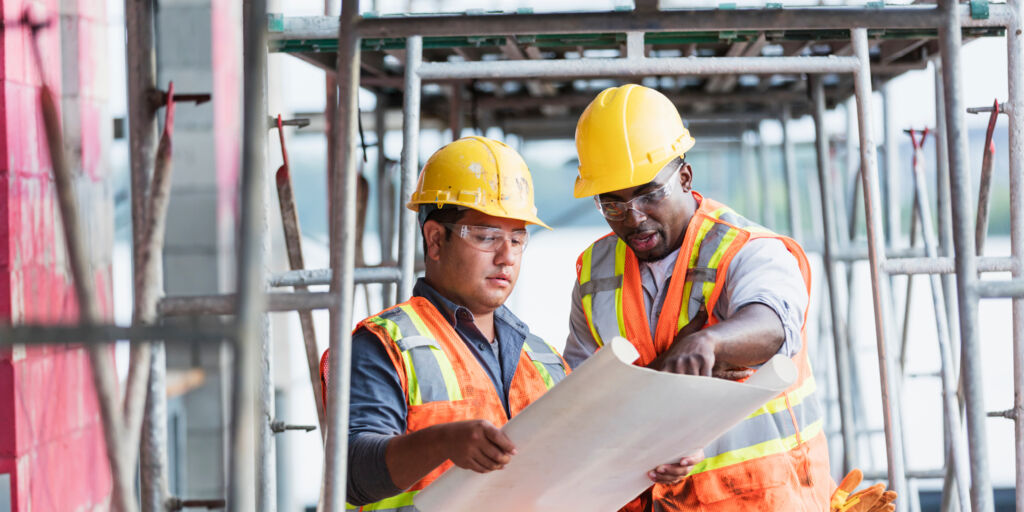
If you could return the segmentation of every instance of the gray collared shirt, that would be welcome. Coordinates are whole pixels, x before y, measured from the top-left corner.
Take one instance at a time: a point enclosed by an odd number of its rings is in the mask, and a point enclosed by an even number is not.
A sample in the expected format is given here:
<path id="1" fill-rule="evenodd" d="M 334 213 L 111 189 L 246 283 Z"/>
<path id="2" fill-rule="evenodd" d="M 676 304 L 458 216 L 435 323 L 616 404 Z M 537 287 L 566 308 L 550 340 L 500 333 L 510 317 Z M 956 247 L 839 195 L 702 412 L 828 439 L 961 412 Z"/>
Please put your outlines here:
<path id="1" fill-rule="evenodd" d="M 375 502 L 402 492 L 392 482 L 384 458 L 387 443 L 394 437 L 406 433 L 407 404 L 405 394 L 390 358 L 378 338 L 367 330 L 361 328 L 353 335 L 352 346 L 349 445 L 348 502 L 356 506 Z M 449 300 L 420 278 L 414 288 L 413 295 L 427 299 L 455 329 L 490 378 L 502 402 L 507 417 L 509 413 L 508 394 L 525 340 L 529 332 L 528 327 L 505 307 L 500 307 L 494 312 L 495 342 L 491 344 L 473 324 L 473 315 L 468 309 Z"/>
<path id="2" fill-rule="evenodd" d="M 744 306 L 753 303 L 765 304 L 778 315 L 784 327 L 785 340 L 777 353 L 792 358 L 801 348 L 801 332 L 809 298 L 796 258 L 788 251 L 783 243 L 775 239 L 766 238 L 750 241 L 738 251 L 729 266 L 723 291 L 713 312 L 720 321 L 731 317 Z M 641 277 L 645 304 L 652 333 L 665 300 L 672 269 L 678 254 L 678 249 L 663 260 L 650 264 L 641 264 Z M 570 318 L 570 330 L 563 356 L 574 369 L 599 348 L 591 333 L 582 308 L 582 296 L 578 281 L 574 285 Z"/>

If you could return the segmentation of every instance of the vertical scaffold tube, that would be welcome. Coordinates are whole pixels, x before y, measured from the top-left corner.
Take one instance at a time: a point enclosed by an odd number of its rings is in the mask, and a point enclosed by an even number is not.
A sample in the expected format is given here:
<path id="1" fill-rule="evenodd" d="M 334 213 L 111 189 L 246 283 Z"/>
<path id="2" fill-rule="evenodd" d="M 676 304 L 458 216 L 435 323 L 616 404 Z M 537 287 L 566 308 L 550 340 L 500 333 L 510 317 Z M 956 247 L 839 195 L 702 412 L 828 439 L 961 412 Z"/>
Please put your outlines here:
<path id="1" fill-rule="evenodd" d="M 823 222 L 823 261 L 828 289 L 831 314 L 837 381 L 837 387 L 843 445 L 842 471 L 844 475 L 854 467 L 853 458 L 856 453 L 853 431 L 854 424 L 852 416 L 850 392 L 850 377 L 847 372 L 849 365 L 849 350 L 842 337 L 845 331 L 845 320 L 841 315 L 838 285 L 833 258 L 836 248 L 836 226 L 833 208 L 833 184 L 828 162 L 828 141 L 824 118 L 825 110 L 824 84 L 820 76 L 814 75 L 810 77 L 815 127 L 817 160 Z"/>
<path id="2" fill-rule="evenodd" d="M 1011 238 L 1011 253 L 1015 263 L 1014 278 L 1024 277 L 1024 84 L 1020 83 L 1024 56 L 1024 14 L 1020 0 L 1010 0 L 1014 21 L 1007 31 L 1009 87 L 1009 160 L 1010 182 Z M 1024 510 L 1024 298 L 1013 298 L 1012 303 L 1014 391 L 1013 418 L 1015 422 L 1014 434 L 1015 444 L 1015 466 L 1016 510 Z"/>
<path id="3" fill-rule="evenodd" d="M 358 86 L 360 63 L 359 38 L 355 28 L 358 22 L 358 0 L 343 0 L 339 27 L 336 75 L 338 88 L 338 102 L 335 114 L 335 148 L 340 154 L 332 166 L 333 182 L 330 192 L 331 200 L 330 217 L 331 235 L 330 240 L 331 292 L 334 296 L 333 305 L 330 309 L 330 345 L 329 366 L 331 370 L 328 394 L 328 433 L 326 446 L 325 493 L 325 511 L 330 512 L 342 512 L 345 508 L 347 473 L 351 336 L 353 304 L 356 227 L 357 159 Z"/>
<path id="4" fill-rule="evenodd" d="M 968 442 L 971 472 L 971 502 L 973 512 L 993 512 L 993 501 L 987 454 L 986 413 L 984 406 L 980 345 L 978 337 L 978 298 L 975 284 L 978 280 L 974 233 L 974 216 L 967 148 L 967 134 L 964 120 L 963 89 L 961 75 L 960 52 L 962 40 L 957 0 L 942 0 L 943 20 L 939 33 L 944 92 L 951 191 L 955 189 L 960 197 L 951 202 L 954 231 L 955 261 L 958 289 L 962 368 L 960 376 L 963 380 L 968 430 Z"/>
<path id="5" fill-rule="evenodd" d="M 418 170 L 418 158 L 421 82 L 418 71 L 422 56 L 422 36 L 410 36 L 406 42 L 406 63 L 404 85 L 403 114 L 403 146 L 401 154 L 402 175 L 401 180 L 399 203 L 402 204 L 411 197 L 416 182 Z M 401 205 L 400 210 L 399 239 L 399 265 L 401 273 L 397 301 L 404 301 L 410 298 L 415 280 L 415 267 L 417 219 L 416 213 Z"/>
<path id="6" fill-rule="evenodd" d="M 243 53 L 244 87 L 243 128 L 243 153 L 240 194 L 241 212 L 238 247 L 236 333 L 234 344 L 231 432 L 228 509 L 232 512 L 255 511 L 255 440 L 254 436 L 256 391 L 259 385 L 256 373 L 260 363 L 259 349 L 263 333 L 266 304 L 263 235 L 265 152 L 267 119 L 266 110 L 266 0 L 247 0 L 244 5 L 245 15 Z"/>
<path id="7" fill-rule="evenodd" d="M 855 85 L 861 160 L 861 177 L 868 239 L 869 259 L 873 296 L 882 406 L 887 453 L 889 488 L 904 496 L 907 489 L 899 412 L 899 397 L 886 344 L 887 332 L 886 316 L 891 312 L 891 305 L 885 304 L 890 297 L 889 280 L 880 270 L 885 260 L 885 245 L 883 237 L 876 149 L 872 133 L 872 122 L 870 63 L 866 28 L 852 29 L 852 40 L 855 54 L 862 63 L 855 77 Z M 909 499 L 897 500 L 898 511 L 906 511 Z"/>

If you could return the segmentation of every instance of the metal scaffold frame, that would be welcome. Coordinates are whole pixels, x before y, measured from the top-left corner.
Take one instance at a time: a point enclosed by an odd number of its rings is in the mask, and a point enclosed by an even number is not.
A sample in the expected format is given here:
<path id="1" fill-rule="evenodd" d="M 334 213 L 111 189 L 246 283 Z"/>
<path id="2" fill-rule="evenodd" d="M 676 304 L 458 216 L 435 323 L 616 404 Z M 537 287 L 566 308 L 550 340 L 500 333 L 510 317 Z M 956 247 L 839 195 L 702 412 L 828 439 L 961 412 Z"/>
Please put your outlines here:
<path id="1" fill-rule="evenodd" d="M 111 467 L 115 469 L 116 508 L 135 510 L 129 463 L 141 443 L 141 504 L 146 512 L 180 508 L 186 500 L 168 495 L 164 343 L 229 342 L 233 350 L 229 486 L 225 497 L 229 510 L 275 510 L 275 492 L 267 312 L 327 309 L 330 314 L 330 378 L 326 419 L 328 432 L 347 432 L 350 347 L 355 283 L 382 283 L 385 305 L 410 297 L 415 278 L 416 220 L 413 211 L 381 201 L 384 263 L 377 267 L 356 268 L 357 124 L 362 38 L 400 39 L 404 48 L 403 110 L 400 194 L 409 197 L 417 176 L 422 84 L 427 81 L 764 74 L 808 74 L 815 127 L 824 267 L 828 288 L 844 471 L 856 465 L 858 434 L 853 415 L 856 368 L 851 355 L 849 312 L 843 312 L 839 265 L 846 265 L 848 290 L 853 262 L 867 259 L 870 268 L 889 487 L 906 496 L 909 478 L 944 476 L 944 508 L 991 512 L 993 504 L 986 449 L 986 412 L 982 396 L 977 314 L 979 299 L 999 297 L 1013 298 L 1014 405 L 1002 415 L 1015 421 L 1016 489 L 1024 489 L 1024 137 L 1024 89 L 1019 81 L 1024 63 L 1024 11 L 1019 0 L 989 6 L 988 18 L 974 19 L 969 6 L 946 0 L 937 5 L 876 8 L 711 9 L 666 11 L 639 9 L 630 12 L 386 17 L 360 17 L 357 0 L 343 0 L 339 16 L 284 18 L 282 29 L 268 31 L 265 0 L 246 0 L 244 36 L 244 132 L 236 294 L 162 298 L 162 235 L 147 236 L 148 223 L 133 225 L 135 317 L 131 326 L 104 325 L 92 314 L 75 326 L 0 326 L 0 344 L 36 344 L 75 341 L 99 350 L 108 340 L 127 339 L 133 343 L 123 425 L 115 393 L 100 393 Z M 267 117 L 266 65 L 268 42 L 333 38 L 337 40 L 337 57 L 328 79 L 330 242 L 330 269 L 297 269 L 272 275 L 264 268 Z M 871 117 L 872 75 L 868 29 L 939 29 L 941 77 L 937 76 L 936 156 L 938 165 L 937 230 L 933 230 L 923 174 L 914 170 L 914 231 L 919 221 L 925 250 L 887 246 L 882 223 L 897 226 L 898 198 L 891 194 L 884 214 Z M 959 57 L 962 27 L 1003 27 L 1008 41 L 1011 256 L 996 258 L 977 255 Z M 892 354 L 895 318 L 890 276 L 929 274 L 939 336 L 947 470 L 907 473 L 899 395 L 903 359 Z M 151 181 L 167 184 L 157 157 L 153 0 L 126 0 L 133 219 L 160 224 L 167 208 Z M 693 30 L 781 30 L 786 28 L 848 30 L 852 52 L 842 56 L 645 57 L 643 34 Z M 423 61 L 425 36 L 485 36 L 511 34 L 583 34 L 626 33 L 626 58 L 436 62 Z M 856 215 L 846 211 L 830 169 L 824 79 L 825 74 L 853 75 L 860 146 L 859 171 L 867 235 L 866 248 L 852 244 Z M 347 435 L 325 436 L 324 511 L 345 510 Z M 90 312 L 95 298 L 84 279 L 81 243 L 67 243 L 82 311 Z M 791 232 L 800 227 L 791 143 L 787 134 L 785 157 Z M 232 320 L 218 326 L 162 321 L 173 316 L 193 317 L 232 314 Z M 73 206 L 60 209 L 69 241 L 79 230 Z M 959 339 L 961 349 L 960 402 L 952 347 Z M 383 104 L 378 102 L 378 153 L 383 163 Z M 980 280 L 979 272 L 1011 271 L 1011 280 Z M 393 218 L 397 215 L 398 262 L 391 257 Z M 327 293 L 298 289 L 313 284 L 330 284 Z M 896 188 L 891 162 L 887 167 L 889 191 Z M 893 162 L 893 137 L 886 137 L 888 161 Z M 1024 510 L 1024 492 L 1016 493 L 1017 510 Z M 913 499 L 897 501 L 902 511 L 914 505 Z M 792 115 L 787 105 L 780 113 L 785 125 Z M 377 172 L 382 186 L 387 171 L 382 162 Z M 140 440 L 136 414 L 144 409 Z M 961 430 L 961 408 L 966 416 L 966 436 Z M 296 290 L 269 292 L 269 288 L 290 286 Z M 851 237 L 839 236 L 849 221 Z"/>

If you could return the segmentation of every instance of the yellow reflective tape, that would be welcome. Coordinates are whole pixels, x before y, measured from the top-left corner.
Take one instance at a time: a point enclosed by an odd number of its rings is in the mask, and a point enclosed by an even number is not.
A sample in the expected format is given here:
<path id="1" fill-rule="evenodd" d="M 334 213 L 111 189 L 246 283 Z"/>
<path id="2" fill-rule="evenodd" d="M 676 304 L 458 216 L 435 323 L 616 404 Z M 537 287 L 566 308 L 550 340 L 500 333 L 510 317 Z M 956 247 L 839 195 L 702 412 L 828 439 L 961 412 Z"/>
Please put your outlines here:
<path id="1" fill-rule="evenodd" d="M 584 252 L 582 256 L 579 280 L 580 284 L 583 284 L 591 280 L 591 266 L 593 250 L 594 245 L 590 245 Z"/>
<path id="2" fill-rule="evenodd" d="M 597 331 L 593 318 L 593 296 L 589 294 L 582 297 L 582 303 L 591 333 L 598 347 L 603 346 L 603 343 Z"/>
<path id="3" fill-rule="evenodd" d="M 731 211 L 728 207 L 724 206 L 721 207 L 711 212 L 709 215 L 710 216 L 717 219 L 718 218 L 724 213 Z"/>
<path id="4" fill-rule="evenodd" d="M 582 296 L 582 304 L 592 336 L 598 347 L 602 347 L 603 343 L 597 331 L 593 318 L 593 294 L 586 294 Z M 594 246 L 593 244 L 584 251 L 581 259 L 581 263 L 579 281 L 581 285 L 590 281 L 591 277 L 592 256 Z"/>
<path id="5" fill-rule="evenodd" d="M 699 256 L 700 246 L 707 234 L 714 225 L 714 221 L 705 218 L 699 229 L 692 248 L 687 267 L 689 269 L 695 266 Z M 692 290 L 693 282 L 688 280 L 684 285 L 681 304 L 680 313 L 677 322 L 677 332 L 683 328 L 690 321 L 689 306 L 689 298 Z"/>
<path id="6" fill-rule="evenodd" d="M 398 307 L 408 316 L 413 324 L 419 332 L 420 335 L 425 336 L 432 334 L 431 330 L 426 326 L 418 314 L 413 309 L 409 304 L 404 304 Z"/>
<path id="7" fill-rule="evenodd" d="M 723 237 L 708 263 L 707 267 L 717 269 L 722 258 L 732 243 L 739 233 L 738 229 L 732 228 Z M 709 301 L 717 282 L 704 282 L 701 291 L 707 305 Z"/>
<path id="8" fill-rule="evenodd" d="M 409 400 L 409 405 L 422 405 L 422 396 L 412 359 L 409 351 L 402 351 L 401 355 L 403 359 L 405 367 L 407 379 Z"/>
<path id="9" fill-rule="evenodd" d="M 369 504 L 362 507 L 362 511 L 369 511 L 393 509 L 404 507 L 410 507 L 414 505 L 414 496 L 420 491 L 410 491 L 388 498 L 384 499 L 375 503 Z"/>
<path id="10" fill-rule="evenodd" d="M 369 319 L 372 322 L 385 329 L 392 340 L 395 341 L 402 338 L 402 334 L 398 324 L 386 318 L 380 316 L 376 316 Z"/>
<path id="11" fill-rule="evenodd" d="M 432 353 L 437 361 L 443 378 L 445 383 L 449 401 L 455 401 L 463 399 L 460 386 L 452 365 L 446 354 L 438 348 L 434 347 L 430 347 Z"/>
<path id="12" fill-rule="evenodd" d="M 537 361 L 532 361 L 534 366 L 538 371 L 547 389 L 551 389 L 554 385 L 553 379 L 548 371 L 541 362 Z"/>
<path id="13" fill-rule="evenodd" d="M 624 274 L 625 262 L 625 258 L 627 246 L 623 240 L 619 239 L 616 244 L 615 253 L 615 276 L 620 276 Z"/>
<path id="14" fill-rule="evenodd" d="M 770 440 L 757 444 L 723 453 L 713 457 L 705 459 L 699 463 L 691 470 L 690 475 L 713 470 L 762 457 L 785 452 L 796 448 L 799 444 L 798 439 L 809 440 L 822 432 L 823 419 L 812 423 L 799 433 L 782 438 Z"/>
<path id="15" fill-rule="evenodd" d="M 801 386 L 794 391 L 788 394 L 790 405 L 795 406 L 801 403 L 808 396 L 816 391 L 816 383 L 812 374 L 804 382 Z M 787 409 L 786 396 L 780 396 L 771 400 L 749 415 L 747 419 L 755 417 L 764 414 L 772 414 L 783 411 Z"/>
<path id="16" fill-rule="evenodd" d="M 623 287 L 621 284 L 615 290 L 615 305 L 618 325 L 620 336 L 626 338 L 626 327 L 624 318 L 623 303 Z M 615 267 L 615 276 L 622 276 L 624 273 L 625 262 L 627 245 L 620 238 L 616 244 Z"/>

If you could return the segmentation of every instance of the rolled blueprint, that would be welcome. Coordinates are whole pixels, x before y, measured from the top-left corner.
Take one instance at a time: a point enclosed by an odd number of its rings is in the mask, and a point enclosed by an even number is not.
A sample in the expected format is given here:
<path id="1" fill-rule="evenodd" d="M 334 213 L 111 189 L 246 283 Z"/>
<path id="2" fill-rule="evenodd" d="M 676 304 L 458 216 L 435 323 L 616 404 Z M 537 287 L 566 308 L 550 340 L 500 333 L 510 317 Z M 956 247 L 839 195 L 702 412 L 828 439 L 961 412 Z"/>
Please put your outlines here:
<path id="1" fill-rule="evenodd" d="M 638 358 L 637 350 L 626 340 L 618 336 L 556 386 L 508 422 L 502 429 L 516 446 L 518 452 L 504 469 L 483 474 L 453 467 L 415 497 L 415 506 L 422 512 L 521 512 L 616 511 L 653 484 L 645 474 L 659 464 L 672 463 L 708 444 L 795 382 L 798 372 L 792 360 L 776 355 L 744 383 L 714 378 L 663 373 L 630 364 Z"/>

